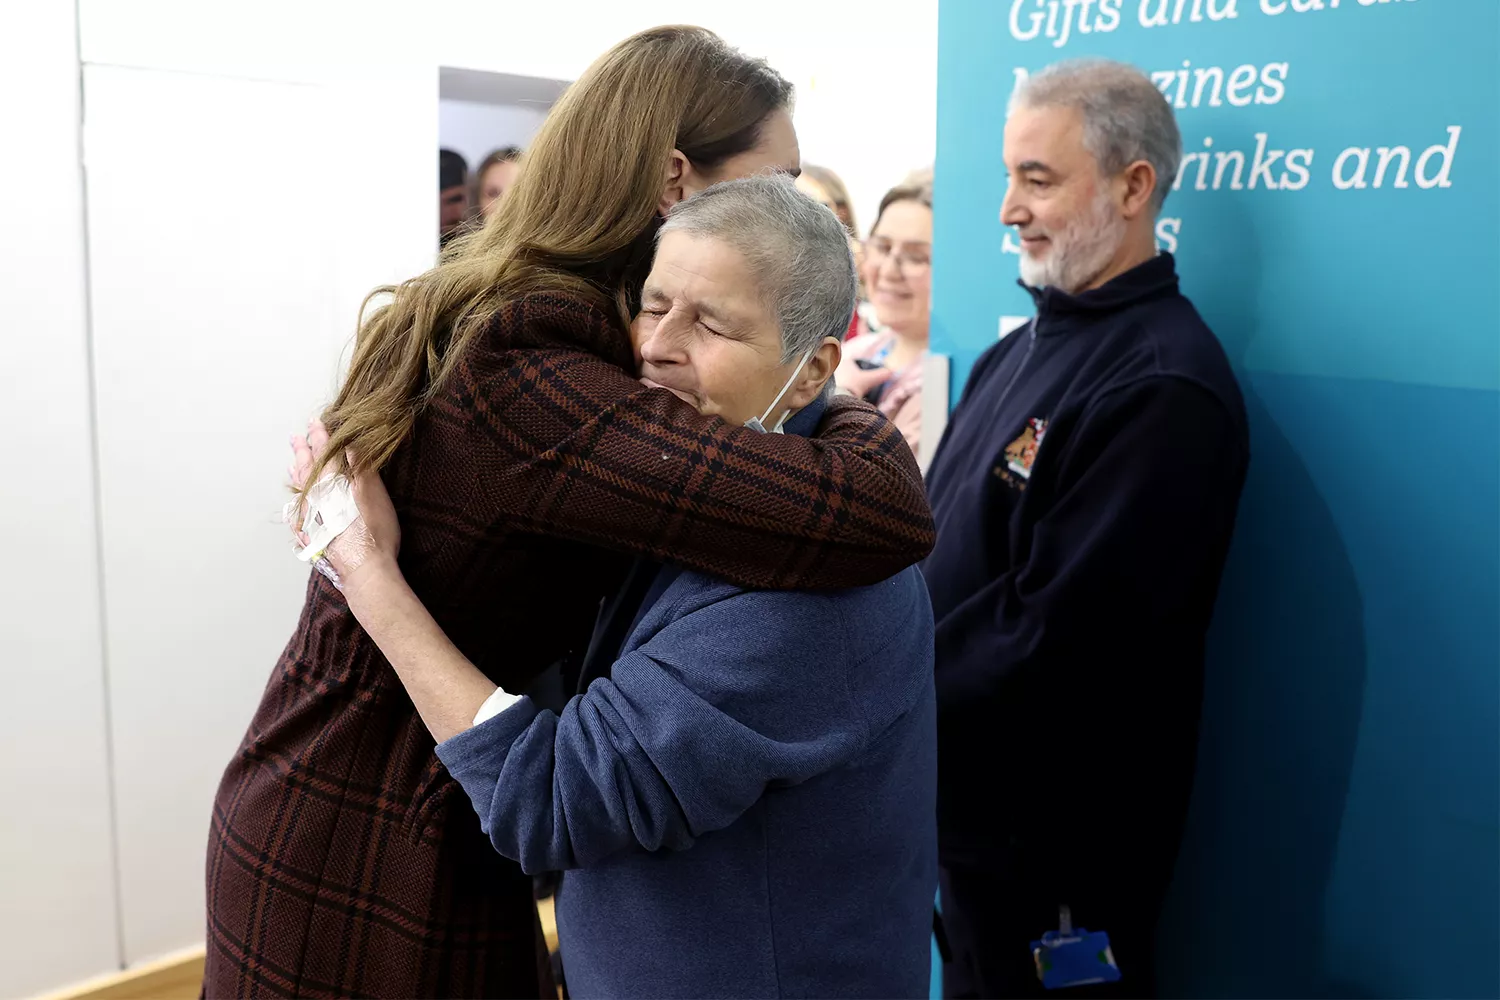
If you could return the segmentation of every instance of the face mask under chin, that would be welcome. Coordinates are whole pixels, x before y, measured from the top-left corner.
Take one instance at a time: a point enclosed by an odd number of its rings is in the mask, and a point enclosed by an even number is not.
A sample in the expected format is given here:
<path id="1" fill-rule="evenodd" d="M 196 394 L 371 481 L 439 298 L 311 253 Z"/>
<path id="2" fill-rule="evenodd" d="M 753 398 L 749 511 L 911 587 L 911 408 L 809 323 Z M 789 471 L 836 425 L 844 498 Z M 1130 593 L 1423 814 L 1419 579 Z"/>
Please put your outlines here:
<path id="1" fill-rule="evenodd" d="M 784 414 L 774 427 L 768 431 L 763 422 L 773 413 L 798 377 L 816 349 L 814 347 L 805 353 L 791 375 L 768 407 L 761 416 L 751 418 L 745 422 L 743 426 L 762 433 L 781 433 L 790 413 Z"/>

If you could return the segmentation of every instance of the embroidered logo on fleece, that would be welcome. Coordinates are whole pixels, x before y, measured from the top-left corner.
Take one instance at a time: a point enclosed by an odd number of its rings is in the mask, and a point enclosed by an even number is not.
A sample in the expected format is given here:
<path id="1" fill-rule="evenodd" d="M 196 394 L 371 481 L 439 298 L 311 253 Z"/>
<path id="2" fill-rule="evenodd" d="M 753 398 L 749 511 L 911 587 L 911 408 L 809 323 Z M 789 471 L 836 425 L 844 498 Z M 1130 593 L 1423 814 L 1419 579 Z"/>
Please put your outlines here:
<path id="1" fill-rule="evenodd" d="M 1032 468 L 1047 431 L 1048 421 L 1043 418 L 1033 418 L 1028 421 L 1021 435 L 1006 447 L 1004 454 L 1006 464 L 1004 470 L 997 467 L 994 472 L 1002 478 L 1011 479 L 1006 470 L 1020 479 L 1024 489 L 1024 482 L 1029 481 Z"/>

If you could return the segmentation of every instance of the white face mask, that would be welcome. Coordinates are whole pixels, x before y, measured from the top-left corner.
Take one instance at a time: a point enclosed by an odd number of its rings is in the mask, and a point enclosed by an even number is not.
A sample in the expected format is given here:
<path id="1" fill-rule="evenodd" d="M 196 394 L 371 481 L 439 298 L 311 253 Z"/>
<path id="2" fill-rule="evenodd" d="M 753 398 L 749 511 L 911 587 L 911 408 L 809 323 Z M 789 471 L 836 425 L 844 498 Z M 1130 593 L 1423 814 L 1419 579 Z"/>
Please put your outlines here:
<path id="1" fill-rule="evenodd" d="M 816 346 L 805 354 L 794 371 L 770 405 L 760 417 L 751 417 L 743 426 L 763 433 L 768 432 L 763 422 L 775 411 L 782 399 L 801 373 L 804 367 L 816 350 Z M 785 414 L 778 422 L 775 427 L 771 429 L 770 433 L 783 433 L 783 427 L 790 414 Z"/>

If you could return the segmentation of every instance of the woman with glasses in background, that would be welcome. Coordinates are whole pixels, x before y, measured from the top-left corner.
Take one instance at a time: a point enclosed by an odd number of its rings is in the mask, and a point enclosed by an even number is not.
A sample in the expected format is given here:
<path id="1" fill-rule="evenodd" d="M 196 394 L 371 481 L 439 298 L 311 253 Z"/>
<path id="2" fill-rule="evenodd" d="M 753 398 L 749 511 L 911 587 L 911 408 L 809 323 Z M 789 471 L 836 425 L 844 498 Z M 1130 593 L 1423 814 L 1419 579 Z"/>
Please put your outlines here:
<path id="1" fill-rule="evenodd" d="M 876 330 L 855 335 L 845 346 L 844 358 L 835 376 L 839 389 L 873 402 L 897 427 L 914 453 L 920 459 L 922 363 L 928 350 L 931 293 L 932 203 L 932 170 L 918 171 L 883 197 L 870 237 L 864 242 L 863 279 L 876 319 Z"/>

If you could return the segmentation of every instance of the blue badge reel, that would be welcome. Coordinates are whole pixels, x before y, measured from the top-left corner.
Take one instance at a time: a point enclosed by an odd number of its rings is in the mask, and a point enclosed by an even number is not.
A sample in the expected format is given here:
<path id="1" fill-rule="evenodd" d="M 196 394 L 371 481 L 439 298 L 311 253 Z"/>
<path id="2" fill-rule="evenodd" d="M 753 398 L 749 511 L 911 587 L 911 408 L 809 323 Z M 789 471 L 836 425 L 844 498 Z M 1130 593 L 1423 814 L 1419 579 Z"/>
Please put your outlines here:
<path id="1" fill-rule="evenodd" d="M 1084 928 L 1073 928 L 1069 908 L 1063 907 L 1060 912 L 1059 930 L 1046 932 L 1040 941 L 1032 941 L 1031 948 L 1039 979 L 1047 990 L 1120 981 L 1122 975 L 1113 955 L 1107 932 L 1091 932 Z"/>

